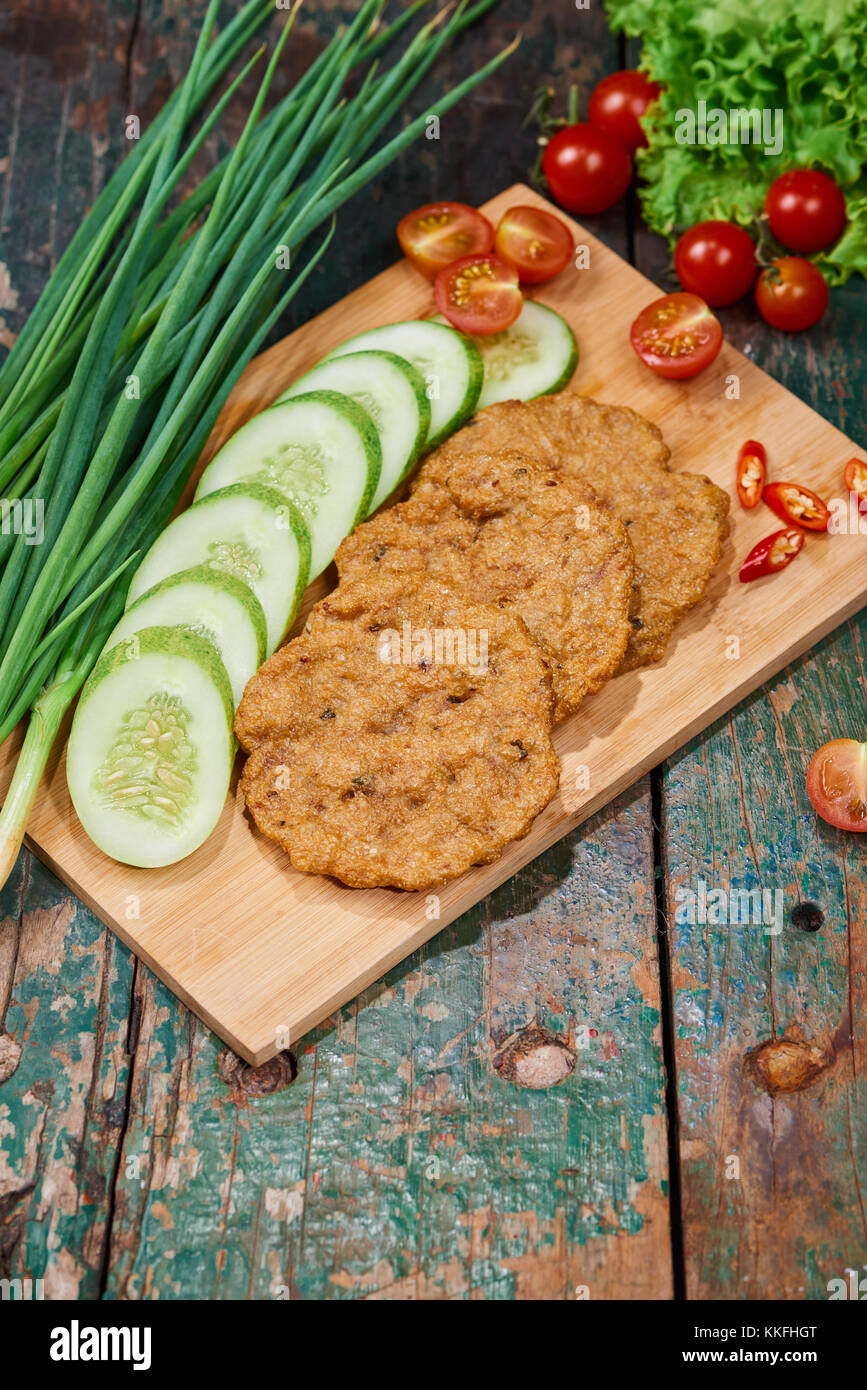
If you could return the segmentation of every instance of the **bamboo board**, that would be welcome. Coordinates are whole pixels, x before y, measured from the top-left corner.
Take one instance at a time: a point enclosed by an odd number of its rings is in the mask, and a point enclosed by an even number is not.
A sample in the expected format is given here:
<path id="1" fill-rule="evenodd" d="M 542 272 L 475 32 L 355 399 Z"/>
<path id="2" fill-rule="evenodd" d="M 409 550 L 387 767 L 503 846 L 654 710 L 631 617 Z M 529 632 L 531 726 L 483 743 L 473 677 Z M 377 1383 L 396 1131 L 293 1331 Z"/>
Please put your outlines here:
<path id="1" fill-rule="evenodd" d="M 867 598 L 867 538 L 863 535 L 811 536 L 796 563 L 784 574 L 744 587 L 736 578 L 740 561 L 756 541 L 779 525 L 765 507 L 748 514 L 733 505 L 732 533 L 705 599 L 678 628 L 663 663 L 615 678 L 554 733 L 562 768 L 560 793 L 535 822 L 526 838 L 510 846 L 498 862 L 473 870 L 431 895 L 346 888 L 330 879 L 296 873 L 284 853 L 256 831 L 245 812 L 236 779 L 218 828 L 197 854 L 164 870 L 136 870 L 107 859 L 82 832 L 68 798 L 62 745 L 54 755 L 31 818 L 27 840 L 32 849 L 193 1010 L 245 1059 L 257 1064 L 289 1045 L 428 939 L 861 607 Z M 661 291 L 576 224 L 576 238 L 590 252 L 588 269 L 568 269 L 535 296 L 564 314 L 577 335 L 581 358 L 572 386 L 602 401 L 632 406 L 659 425 L 672 451 L 672 466 L 707 474 L 731 491 L 738 447 L 750 436 L 766 442 L 773 477 L 801 479 L 827 498 L 844 498 L 841 470 L 857 446 L 726 343 L 714 365 L 690 383 L 663 382 L 637 361 L 628 343 L 628 328 L 639 309 Z M 408 264 L 400 262 L 255 359 L 244 374 L 214 429 L 200 468 L 244 421 L 271 401 L 337 343 L 366 328 L 432 312 L 429 286 Z M 493 221 L 514 202 L 548 204 L 520 184 L 499 195 L 484 208 Z M 4 792 L 21 735 L 16 732 L 0 752 L 0 787 Z M 309 592 L 304 609 L 328 587 L 321 579 Z"/>

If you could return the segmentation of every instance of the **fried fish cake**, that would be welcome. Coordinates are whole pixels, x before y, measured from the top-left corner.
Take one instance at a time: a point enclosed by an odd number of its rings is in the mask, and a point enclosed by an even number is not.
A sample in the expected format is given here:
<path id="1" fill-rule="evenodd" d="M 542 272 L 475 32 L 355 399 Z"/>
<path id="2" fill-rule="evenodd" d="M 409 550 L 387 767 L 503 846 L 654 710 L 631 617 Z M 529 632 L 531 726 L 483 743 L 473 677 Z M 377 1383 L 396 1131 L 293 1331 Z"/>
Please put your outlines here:
<path id="1" fill-rule="evenodd" d="M 336 559 L 341 578 L 366 574 L 423 572 L 476 601 L 519 614 L 550 663 L 557 721 L 576 711 L 586 695 L 599 689 L 621 664 L 631 631 L 629 616 L 633 585 L 633 554 L 628 532 L 610 511 L 600 509 L 587 486 L 516 451 L 504 451 L 496 456 L 468 454 L 454 458 L 445 477 L 420 484 L 409 501 L 390 507 L 359 527 L 339 548 Z"/>
<path id="2" fill-rule="evenodd" d="M 456 459 L 467 453 L 486 452 L 493 460 L 502 450 L 517 449 L 531 452 L 592 488 L 602 505 L 611 509 L 628 528 L 635 556 L 635 589 L 630 618 L 633 629 L 621 669 L 628 670 L 661 659 L 674 626 L 703 596 L 728 531 L 729 496 L 704 476 L 668 469 L 669 452 L 658 429 L 631 409 L 600 404 L 569 390 L 527 402 L 509 401 L 489 406 L 425 460 L 415 485 L 447 479 Z"/>
<path id="3" fill-rule="evenodd" d="M 296 869 L 332 875 L 349 886 L 429 889 L 461 874 L 472 865 L 497 859 L 506 843 L 522 836 L 558 789 L 559 763 L 551 743 L 552 697 L 549 667 L 520 620 L 505 612 L 459 598 L 424 575 L 377 575 L 343 584 L 313 609 L 306 631 L 275 654 L 249 682 L 236 717 L 236 734 L 249 753 L 240 784 L 257 827 L 287 850 Z"/>

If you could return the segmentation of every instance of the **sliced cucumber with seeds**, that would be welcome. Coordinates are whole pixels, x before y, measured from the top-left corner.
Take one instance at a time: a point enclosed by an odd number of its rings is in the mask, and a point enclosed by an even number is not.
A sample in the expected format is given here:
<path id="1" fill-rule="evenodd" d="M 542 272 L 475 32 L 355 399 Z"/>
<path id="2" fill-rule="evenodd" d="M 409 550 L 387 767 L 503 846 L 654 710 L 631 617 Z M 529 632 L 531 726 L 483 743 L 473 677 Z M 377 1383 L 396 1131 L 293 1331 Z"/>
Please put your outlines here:
<path id="1" fill-rule="evenodd" d="M 218 821 L 227 795 L 235 750 L 232 724 L 234 707 L 228 675 L 211 643 L 184 628 L 156 626 L 140 630 L 132 653 L 124 642 L 103 653 L 84 687 L 75 715 L 67 750 L 67 778 L 73 805 L 86 832 L 100 849 L 120 862 L 141 867 L 159 867 L 179 861 L 203 843 Z"/>
<path id="2" fill-rule="evenodd" d="M 325 360 L 294 383 L 280 398 L 281 402 L 309 392 L 325 389 L 343 393 L 359 403 L 372 420 L 378 432 L 382 456 L 382 465 L 378 484 L 367 512 L 374 511 L 387 498 L 414 464 L 429 435 L 431 412 L 424 381 L 418 371 L 405 359 L 390 352 L 367 350 Z"/>
<path id="3" fill-rule="evenodd" d="M 196 502 L 231 484 L 248 481 L 279 490 L 300 510 L 308 526 L 312 545 L 310 579 L 315 578 L 330 562 L 340 542 L 367 513 L 380 479 L 381 453 L 378 432 L 369 415 L 356 401 L 333 390 L 312 391 L 259 413 L 230 439 L 203 473 L 196 494 Z"/>
<path id="4" fill-rule="evenodd" d="M 172 575 L 200 564 L 235 576 L 252 590 L 264 610 L 267 626 L 267 647 L 269 655 L 279 644 L 292 620 L 308 582 L 311 548 L 309 532 L 300 511 L 279 491 L 253 483 L 238 483 L 207 495 L 178 516 L 154 543 L 133 578 L 127 600 L 127 609 L 150 588 Z"/>
<path id="5" fill-rule="evenodd" d="M 425 451 L 433 449 L 475 412 L 483 380 L 483 366 L 480 352 L 470 339 L 445 325 L 431 320 L 410 320 L 373 329 L 351 338 L 332 351 L 326 360 L 367 350 L 381 350 L 393 353 L 407 360 L 422 376 L 431 410 L 431 421 Z"/>
<path id="6" fill-rule="evenodd" d="M 510 327 L 499 333 L 472 339 L 481 353 L 484 366 L 484 380 L 477 409 L 505 400 L 527 400 L 564 389 L 574 373 L 578 362 L 578 347 L 571 328 L 555 310 L 526 299 L 521 314 Z"/>
<path id="7" fill-rule="evenodd" d="M 265 659 L 267 652 L 267 623 L 262 605 L 250 587 L 230 573 L 200 565 L 171 575 L 157 584 L 132 603 L 109 636 L 104 650 L 110 650 L 119 643 L 131 640 L 143 629 L 155 626 L 178 626 L 192 631 L 211 642 L 222 659 L 230 680 L 235 708 L 239 704 L 245 685 Z"/>

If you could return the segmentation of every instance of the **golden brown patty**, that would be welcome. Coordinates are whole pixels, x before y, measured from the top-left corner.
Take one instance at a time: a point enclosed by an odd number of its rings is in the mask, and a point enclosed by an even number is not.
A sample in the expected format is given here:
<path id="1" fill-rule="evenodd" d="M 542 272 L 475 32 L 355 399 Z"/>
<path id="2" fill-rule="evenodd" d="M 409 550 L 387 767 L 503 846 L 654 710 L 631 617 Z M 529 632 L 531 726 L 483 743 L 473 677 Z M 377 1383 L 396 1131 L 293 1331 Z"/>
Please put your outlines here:
<path id="1" fill-rule="evenodd" d="M 259 828 L 287 850 L 296 869 L 333 875 L 352 887 L 392 886 L 413 890 L 435 887 L 476 864 L 496 859 L 508 842 L 523 835 L 557 790 L 560 766 L 551 744 L 552 700 L 550 670 L 521 622 L 507 613 L 462 599 L 424 577 L 379 574 L 343 585 L 314 608 L 304 634 L 274 654 L 248 684 L 236 717 L 236 733 L 249 754 L 241 781 L 247 804 Z"/>
<path id="2" fill-rule="evenodd" d="M 668 470 L 669 453 L 657 428 L 630 409 L 600 404 L 569 390 L 525 403 L 510 401 L 488 407 L 429 456 L 421 468 L 415 487 L 426 481 L 445 481 L 457 457 L 485 452 L 494 460 L 501 451 L 515 449 L 533 453 L 591 488 L 603 506 L 610 508 L 628 528 L 635 556 L 635 593 L 630 616 L 633 630 L 621 670 L 644 665 L 662 658 L 673 627 L 703 596 L 728 531 L 729 496 L 704 476 Z"/>
<path id="3" fill-rule="evenodd" d="M 467 454 L 452 459 L 446 476 L 421 483 L 407 502 L 389 508 L 358 528 L 340 547 L 335 558 L 342 579 L 366 574 L 423 572 L 476 601 L 518 613 L 551 665 L 557 721 L 576 711 L 585 695 L 596 691 L 620 666 L 631 631 L 629 615 L 633 584 L 633 557 L 628 532 L 610 511 L 600 509 L 586 485 L 519 452 L 504 451 L 496 456 Z"/>

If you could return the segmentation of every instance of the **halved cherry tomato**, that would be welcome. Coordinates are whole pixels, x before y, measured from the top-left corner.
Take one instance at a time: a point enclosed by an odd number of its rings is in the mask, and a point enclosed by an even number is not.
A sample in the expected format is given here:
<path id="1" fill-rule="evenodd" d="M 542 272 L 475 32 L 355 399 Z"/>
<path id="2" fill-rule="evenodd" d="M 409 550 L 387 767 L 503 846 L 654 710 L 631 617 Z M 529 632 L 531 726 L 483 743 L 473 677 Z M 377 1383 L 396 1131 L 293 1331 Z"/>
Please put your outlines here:
<path id="1" fill-rule="evenodd" d="M 766 480 L 766 452 L 762 443 L 749 439 L 742 447 L 739 454 L 737 465 L 736 483 L 738 495 L 742 505 L 748 509 L 754 508 L 761 499 Z"/>
<path id="2" fill-rule="evenodd" d="M 722 327 L 704 301 L 691 293 L 679 292 L 661 297 L 647 305 L 633 322 L 630 332 L 630 341 L 637 355 L 658 374 L 666 378 L 683 379 L 693 377 L 716 358 L 722 343 Z"/>
<path id="3" fill-rule="evenodd" d="M 848 490 L 857 497 L 859 505 L 859 511 L 867 511 L 867 461 L 857 458 L 851 458 L 846 466 L 844 473 L 844 483 Z"/>
<path id="4" fill-rule="evenodd" d="M 775 532 L 761 540 L 748 554 L 741 567 L 739 574 L 740 581 L 746 583 L 785 568 L 797 555 L 803 547 L 805 539 L 804 532 L 797 528 L 793 527 Z"/>
<path id="5" fill-rule="evenodd" d="M 497 227 L 494 244 L 496 253 L 516 269 L 522 282 L 535 284 L 547 281 L 565 268 L 572 258 L 575 243 L 571 232 L 562 220 L 543 210 L 527 205 L 518 205 L 507 210 Z"/>
<path id="6" fill-rule="evenodd" d="M 437 274 L 434 284 L 434 296 L 440 312 L 458 329 L 469 334 L 484 335 L 500 332 L 516 320 L 522 309 L 523 301 L 515 269 L 495 254 L 461 258 Z"/>
<path id="7" fill-rule="evenodd" d="M 825 503 L 817 494 L 806 488 L 790 482 L 774 482 L 764 487 L 762 497 L 771 510 L 784 521 L 815 531 L 827 530 L 830 513 Z"/>
<path id="8" fill-rule="evenodd" d="M 456 202 L 440 202 L 421 206 L 405 216 L 398 224 L 397 235 L 404 254 L 427 278 L 432 278 L 442 269 L 461 257 L 472 254 L 484 254 L 492 249 L 494 241 L 494 229 L 491 223 L 475 209 L 465 204 Z"/>
<path id="9" fill-rule="evenodd" d="M 824 744 L 813 757 L 807 769 L 806 788 L 810 800 L 817 813 L 830 824 L 842 829 L 859 832 L 867 832 L 867 743 L 851 739 L 837 739 Z"/>

